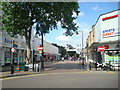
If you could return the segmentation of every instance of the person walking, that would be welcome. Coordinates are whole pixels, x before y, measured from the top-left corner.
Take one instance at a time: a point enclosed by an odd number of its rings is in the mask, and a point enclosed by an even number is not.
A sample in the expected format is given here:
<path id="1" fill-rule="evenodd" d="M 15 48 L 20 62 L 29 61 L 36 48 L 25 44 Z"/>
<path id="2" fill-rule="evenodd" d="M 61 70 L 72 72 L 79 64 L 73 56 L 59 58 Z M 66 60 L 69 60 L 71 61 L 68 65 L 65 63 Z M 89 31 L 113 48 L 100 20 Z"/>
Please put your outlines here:
<path id="1" fill-rule="evenodd" d="M 89 64 L 89 70 L 91 70 L 91 61 Z"/>

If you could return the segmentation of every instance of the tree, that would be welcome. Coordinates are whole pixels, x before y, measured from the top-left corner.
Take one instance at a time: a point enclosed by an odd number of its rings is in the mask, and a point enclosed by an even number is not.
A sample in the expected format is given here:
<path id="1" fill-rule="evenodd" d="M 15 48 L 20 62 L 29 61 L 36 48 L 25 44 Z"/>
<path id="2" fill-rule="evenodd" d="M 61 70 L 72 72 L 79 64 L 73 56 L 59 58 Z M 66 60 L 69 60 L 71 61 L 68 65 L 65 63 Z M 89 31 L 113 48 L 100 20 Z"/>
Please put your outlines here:
<path id="1" fill-rule="evenodd" d="M 30 45 L 31 38 L 31 34 L 32 26 L 35 25 L 36 27 L 36 34 L 42 35 L 41 34 L 41 30 L 43 34 L 48 33 L 49 33 L 49 31 L 53 29 L 57 29 L 57 23 L 60 22 L 62 28 L 66 29 L 65 36 L 74 34 L 72 33 L 77 33 L 77 29 L 78 27 L 75 22 L 72 21 L 78 18 L 73 16 L 73 12 L 75 12 L 78 17 L 79 12 L 78 9 L 79 7 L 77 2 L 2 2 L 1 5 L 2 5 L 3 17 L 2 16 L 3 28 L 4 26 L 3 30 L 6 30 L 13 38 L 16 34 L 17 35 L 25 36 L 26 42 L 27 51 L 27 55 L 26 59 L 27 63 L 29 63 L 31 51 L 31 43 Z"/>
<path id="2" fill-rule="evenodd" d="M 52 45 L 56 46 L 57 48 L 58 46 L 59 52 L 61 55 L 61 56 L 65 56 L 67 53 L 66 49 L 65 48 L 65 47 L 52 43 Z"/>
<path id="3" fill-rule="evenodd" d="M 72 45 L 68 44 L 67 43 L 67 48 L 70 49 L 74 49 L 74 47 Z"/>

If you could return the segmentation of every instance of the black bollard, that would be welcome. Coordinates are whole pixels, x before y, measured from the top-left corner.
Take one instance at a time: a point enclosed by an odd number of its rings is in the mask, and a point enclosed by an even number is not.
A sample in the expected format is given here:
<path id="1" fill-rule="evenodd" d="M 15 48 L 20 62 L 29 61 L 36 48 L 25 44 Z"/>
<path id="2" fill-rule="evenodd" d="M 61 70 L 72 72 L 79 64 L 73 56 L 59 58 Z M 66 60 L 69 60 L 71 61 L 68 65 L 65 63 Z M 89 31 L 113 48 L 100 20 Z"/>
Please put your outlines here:
<path id="1" fill-rule="evenodd" d="M 91 61 L 89 64 L 89 70 L 91 70 Z"/>

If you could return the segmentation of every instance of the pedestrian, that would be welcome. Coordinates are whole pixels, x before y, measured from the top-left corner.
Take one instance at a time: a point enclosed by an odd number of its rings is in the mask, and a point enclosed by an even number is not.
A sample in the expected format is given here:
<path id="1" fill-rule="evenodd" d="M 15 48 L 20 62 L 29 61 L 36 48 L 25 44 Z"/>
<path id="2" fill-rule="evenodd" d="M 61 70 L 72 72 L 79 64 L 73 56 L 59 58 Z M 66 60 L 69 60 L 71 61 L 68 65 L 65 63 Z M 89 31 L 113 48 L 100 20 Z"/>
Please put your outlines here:
<path id="1" fill-rule="evenodd" d="M 95 62 L 95 68 L 97 72 L 97 62 Z"/>
<path id="2" fill-rule="evenodd" d="M 84 68 L 84 60 L 82 60 L 82 65 Z"/>

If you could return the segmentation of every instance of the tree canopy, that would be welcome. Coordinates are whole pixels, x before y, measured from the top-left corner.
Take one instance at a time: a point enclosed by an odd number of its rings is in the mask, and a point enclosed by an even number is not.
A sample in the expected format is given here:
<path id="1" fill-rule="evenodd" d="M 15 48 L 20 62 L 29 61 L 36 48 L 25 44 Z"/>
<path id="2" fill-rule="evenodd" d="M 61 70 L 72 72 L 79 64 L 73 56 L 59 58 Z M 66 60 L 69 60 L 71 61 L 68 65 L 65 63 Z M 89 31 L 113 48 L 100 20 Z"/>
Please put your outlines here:
<path id="1" fill-rule="evenodd" d="M 25 36 L 27 29 L 31 27 L 35 22 L 36 24 L 37 35 L 39 32 L 40 34 L 40 30 L 43 29 L 45 34 L 46 33 L 47 33 L 54 28 L 55 29 L 57 29 L 57 23 L 60 22 L 62 28 L 66 29 L 66 31 L 65 35 L 72 35 L 73 32 L 77 32 L 76 31 L 78 27 L 75 22 L 72 21 L 78 18 L 73 16 L 73 12 L 75 12 L 78 16 L 79 11 L 78 10 L 79 7 L 77 2 L 3 2 L 2 5 L 3 9 L 2 7 L 3 12 L 4 10 L 3 15 L 3 19 L 4 29 L 8 32 L 13 36 L 13 34 L 17 34 Z M 44 23 L 45 23 L 44 27 L 42 27 L 40 26 Z"/>
<path id="2" fill-rule="evenodd" d="M 77 29 L 78 27 L 74 21 L 77 17 L 78 16 L 74 17 L 73 15 L 73 11 L 77 16 L 79 13 L 79 9 L 78 11 L 79 6 L 77 2 L 3 2 L 1 3 L 2 7 L 2 12 L 3 10 L 2 16 L 3 30 L 6 30 L 12 37 L 16 35 L 20 35 L 25 36 L 27 49 L 27 58 L 29 61 L 31 50 L 30 42 L 31 40 L 31 34 L 32 26 L 35 25 L 36 29 L 36 34 L 41 34 L 41 30 L 44 33 L 49 33 L 50 30 L 57 29 L 57 23 L 60 22 L 62 28 L 66 29 L 65 35 L 72 35 L 73 33 L 77 33 Z"/>
<path id="3" fill-rule="evenodd" d="M 65 47 L 52 43 L 52 45 L 56 46 L 57 48 L 58 46 L 59 52 L 61 55 L 61 56 L 65 56 L 67 53 L 66 49 L 65 48 Z"/>

